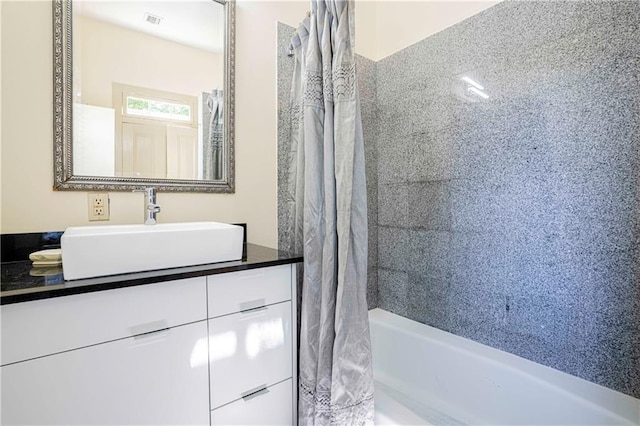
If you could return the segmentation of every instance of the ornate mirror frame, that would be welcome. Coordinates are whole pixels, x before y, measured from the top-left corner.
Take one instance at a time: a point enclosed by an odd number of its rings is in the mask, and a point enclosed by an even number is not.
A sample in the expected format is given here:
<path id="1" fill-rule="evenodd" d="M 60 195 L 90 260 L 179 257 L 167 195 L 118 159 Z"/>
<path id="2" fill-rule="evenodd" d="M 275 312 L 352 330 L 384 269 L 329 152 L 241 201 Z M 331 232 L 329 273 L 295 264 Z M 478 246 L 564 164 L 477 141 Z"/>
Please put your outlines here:
<path id="1" fill-rule="evenodd" d="M 73 71 L 72 38 L 72 0 L 53 0 L 53 48 L 54 108 L 53 112 L 54 136 L 54 190 L 71 190 L 86 191 L 90 190 L 117 191 L 128 191 L 150 187 L 154 187 L 161 191 L 186 192 L 235 193 L 235 161 L 234 154 L 235 130 L 235 0 L 211 0 L 223 5 L 225 9 L 225 18 L 224 104 L 224 127 L 225 157 L 223 179 L 215 181 L 116 177 L 81 176 L 73 174 L 73 131 L 72 76 Z"/>

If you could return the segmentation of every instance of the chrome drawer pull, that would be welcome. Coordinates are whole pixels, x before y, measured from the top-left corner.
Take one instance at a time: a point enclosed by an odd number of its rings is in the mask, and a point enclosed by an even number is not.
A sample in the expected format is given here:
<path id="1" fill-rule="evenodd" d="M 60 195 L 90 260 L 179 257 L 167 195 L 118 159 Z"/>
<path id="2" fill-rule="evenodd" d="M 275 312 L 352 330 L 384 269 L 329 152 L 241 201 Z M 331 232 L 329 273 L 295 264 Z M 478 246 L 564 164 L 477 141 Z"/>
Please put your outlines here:
<path id="1" fill-rule="evenodd" d="M 149 322 L 151 323 L 142 324 L 130 327 L 130 332 L 134 337 L 141 336 L 146 336 L 150 334 L 162 331 L 168 331 L 170 327 L 166 320 L 158 320 L 160 321 Z"/>
<path id="2" fill-rule="evenodd" d="M 171 328 L 166 328 L 160 329 L 140 334 L 135 335 L 133 336 L 135 340 L 151 337 L 161 333 L 169 332 Z"/>
<path id="3" fill-rule="evenodd" d="M 264 298 L 260 299 L 257 299 L 252 301 L 241 303 L 240 304 L 240 312 L 243 313 L 248 313 L 267 309 L 266 304 L 266 302 Z"/>
<path id="4" fill-rule="evenodd" d="M 248 401 L 258 396 L 269 393 L 269 389 L 268 389 L 266 384 L 265 384 L 258 386 L 258 387 L 243 393 L 241 395 L 244 401 Z"/>
<path id="5" fill-rule="evenodd" d="M 253 273 L 246 273 L 238 277 L 238 279 L 243 280 L 251 279 L 260 278 L 264 277 L 265 273 L 261 271 Z"/>

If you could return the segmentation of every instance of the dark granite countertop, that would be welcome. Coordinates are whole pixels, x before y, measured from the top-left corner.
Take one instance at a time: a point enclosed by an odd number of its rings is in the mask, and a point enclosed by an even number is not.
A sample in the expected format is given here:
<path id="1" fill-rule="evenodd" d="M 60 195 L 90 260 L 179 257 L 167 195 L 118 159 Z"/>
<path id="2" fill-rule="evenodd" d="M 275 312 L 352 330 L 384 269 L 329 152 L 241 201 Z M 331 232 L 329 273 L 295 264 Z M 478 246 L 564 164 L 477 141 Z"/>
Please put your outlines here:
<path id="1" fill-rule="evenodd" d="M 243 259 L 235 261 L 133 273 L 68 281 L 64 280 L 61 267 L 55 268 L 33 268 L 31 261 L 2 262 L 1 267 L 0 292 L 0 301 L 2 305 L 83 293 L 113 289 L 195 277 L 302 262 L 301 256 L 253 244 L 246 244 Z"/>

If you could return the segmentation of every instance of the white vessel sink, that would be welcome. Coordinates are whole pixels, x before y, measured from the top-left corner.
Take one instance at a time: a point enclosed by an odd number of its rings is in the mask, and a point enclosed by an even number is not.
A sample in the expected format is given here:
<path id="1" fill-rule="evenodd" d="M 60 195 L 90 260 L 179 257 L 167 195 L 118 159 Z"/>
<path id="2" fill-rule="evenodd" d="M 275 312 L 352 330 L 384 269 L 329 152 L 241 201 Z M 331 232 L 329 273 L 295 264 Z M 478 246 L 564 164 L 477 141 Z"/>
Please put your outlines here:
<path id="1" fill-rule="evenodd" d="M 125 225 L 68 227 L 61 239 L 64 279 L 69 280 L 186 266 L 228 261 L 241 259 L 243 248 L 243 227 L 213 222 L 195 222 L 146 225 Z"/>

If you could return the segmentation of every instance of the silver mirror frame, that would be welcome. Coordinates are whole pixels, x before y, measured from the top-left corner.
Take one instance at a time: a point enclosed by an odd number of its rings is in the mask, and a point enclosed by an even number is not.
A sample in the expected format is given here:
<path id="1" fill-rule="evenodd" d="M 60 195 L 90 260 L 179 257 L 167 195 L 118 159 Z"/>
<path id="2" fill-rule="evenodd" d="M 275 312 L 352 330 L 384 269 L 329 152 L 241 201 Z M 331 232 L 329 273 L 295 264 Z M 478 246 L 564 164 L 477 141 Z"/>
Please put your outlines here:
<path id="1" fill-rule="evenodd" d="M 72 114 L 72 75 L 73 71 L 72 54 L 72 0 L 53 0 L 53 49 L 54 109 L 53 113 L 54 135 L 54 190 L 100 191 L 128 191 L 153 187 L 160 191 L 184 192 L 235 193 L 235 15 L 235 0 L 212 0 L 225 6 L 226 27 L 225 32 L 224 109 L 226 113 L 224 119 L 225 163 L 224 179 L 215 181 L 191 180 L 83 176 L 73 175 L 72 134 L 73 127 Z"/>

